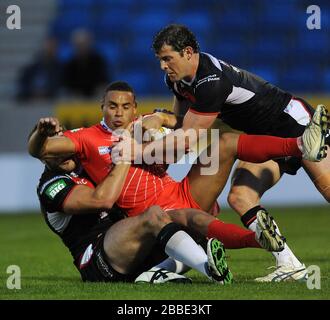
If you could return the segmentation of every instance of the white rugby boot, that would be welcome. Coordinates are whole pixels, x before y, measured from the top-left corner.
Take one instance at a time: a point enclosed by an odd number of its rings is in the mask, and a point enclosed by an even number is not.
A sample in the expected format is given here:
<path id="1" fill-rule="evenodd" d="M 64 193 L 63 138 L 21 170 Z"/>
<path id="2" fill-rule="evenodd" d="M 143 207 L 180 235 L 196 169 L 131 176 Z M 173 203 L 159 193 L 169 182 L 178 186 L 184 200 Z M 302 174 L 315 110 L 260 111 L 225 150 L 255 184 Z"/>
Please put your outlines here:
<path id="1" fill-rule="evenodd" d="M 308 272 L 304 264 L 302 264 L 299 266 L 294 266 L 291 264 L 287 264 L 289 265 L 283 265 L 275 267 L 276 266 L 268 268 L 275 268 L 275 271 L 263 277 L 259 277 L 255 279 L 255 281 L 260 282 L 273 282 L 294 281 L 307 281 L 308 277 Z"/>
<path id="2" fill-rule="evenodd" d="M 326 151 L 327 147 L 325 140 L 327 134 L 330 126 L 328 112 L 324 105 L 318 105 L 312 118 L 310 122 L 307 126 L 303 134 L 300 138 L 300 148 L 302 151 L 302 155 L 303 159 L 315 162 L 321 161 L 327 155 Z"/>
<path id="3" fill-rule="evenodd" d="M 192 283 L 191 279 L 179 274 L 172 272 L 169 271 L 165 269 L 156 267 L 154 267 L 149 270 L 142 273 L 136 278 L 134 282 L 137 283 L 164 284 L 162 283 L 182 283 L 186 284 L 188 283 Z"/>

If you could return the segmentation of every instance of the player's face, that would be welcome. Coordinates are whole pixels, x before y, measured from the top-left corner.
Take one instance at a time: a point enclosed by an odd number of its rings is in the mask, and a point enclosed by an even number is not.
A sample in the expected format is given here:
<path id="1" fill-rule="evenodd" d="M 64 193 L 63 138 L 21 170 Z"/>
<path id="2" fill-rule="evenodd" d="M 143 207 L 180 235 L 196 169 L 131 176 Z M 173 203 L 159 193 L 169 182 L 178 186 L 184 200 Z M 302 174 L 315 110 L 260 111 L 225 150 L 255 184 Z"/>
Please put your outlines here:
<path id="1" fill-rule="evenodd" d="M 194 76 L 191 72 L 191 66 L 189 61 L 191 56 L 190 49 L 186 50 L 188 47 L 180 52 L 173 50 L 173 47 L 165 44 L 158 53 L 157 56 L 160 61 L 160 66 L 163 71 L 167 74 L 172 82 L 179 81 L 183 79 L 188 78 L 188 80 Z"/>
<path id="2" fill-rule="evenodd" d="M 125 129 L 134 119 L 136 115 L 136 102 L 133 93 L 125 91 L 109 91 L 106 95 L 104 100 L 104 104 L 102 108 L 103 112 L 104 119 L 106 123 L 112 130 L 121 129 Z"/>

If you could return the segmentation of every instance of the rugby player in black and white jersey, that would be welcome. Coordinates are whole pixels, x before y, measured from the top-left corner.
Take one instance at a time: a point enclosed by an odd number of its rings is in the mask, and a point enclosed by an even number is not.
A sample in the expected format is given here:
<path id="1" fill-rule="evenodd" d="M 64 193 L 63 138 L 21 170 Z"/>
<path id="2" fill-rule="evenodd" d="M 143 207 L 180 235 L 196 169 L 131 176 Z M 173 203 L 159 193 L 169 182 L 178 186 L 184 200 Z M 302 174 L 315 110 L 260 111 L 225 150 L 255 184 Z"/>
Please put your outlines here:
<path id="1" fill-rule="evenodd" d="M 173 108 L 176 114 L 184 116 L 182 127 L 185 133 L 190 127 L 196 130 L 218 126 L 215 119 L 219 118 L 234 129 L 250 134 L 271 135 L 283 137 L 296 137 L 301 135 L 310 121 L 315 110 L 305 101 L 274 86 L 253 74 L 229 64 L 207 53 L 200 52 L 198 43 L 193 33 L 185 26 L 173 24 L 162 29 L 154 38 L 153 49 L 160 62 L 160 67 L 165 73 L 165 82 L 174 94 L 174 101 Z M 257 164 L 240 161 L 233 175 L 232 187 L 228 199 L 230 206 L 241 215 L 242 223 L 252 231 L 255 227 L 255 216 L 260 207 L 260 200 L 263 193 L 276 184 L 284 173 L 295 174 L 301 165 L 308 174 L 316 187 L 328 202 L 330 201 L 330 157 L 326 155 L 325 148 L 316 151 L 315 158 L 319 160 L 326 158 L 319 162 L 312 162 L 307 158 L 291 158 Z M 298 280 L 306 279 L 307 273 L 305 266 L 295 256 L 287 245 L 281 253 L 273 253 L 276 260 L 276 270 L 268 276 L 255 279 L 259 281 L 275 281 Z M 329 124 L 325 107 L 321 105 L 317 107 L 319 123 L 322 127 L 322 134 L 314 136 L 313 143 L 317 145 L 323 144 L 328 130 Z M 222 190 L 229 174 L 231 164 L 221 164 L 223 178 L 218 192 Z"/>

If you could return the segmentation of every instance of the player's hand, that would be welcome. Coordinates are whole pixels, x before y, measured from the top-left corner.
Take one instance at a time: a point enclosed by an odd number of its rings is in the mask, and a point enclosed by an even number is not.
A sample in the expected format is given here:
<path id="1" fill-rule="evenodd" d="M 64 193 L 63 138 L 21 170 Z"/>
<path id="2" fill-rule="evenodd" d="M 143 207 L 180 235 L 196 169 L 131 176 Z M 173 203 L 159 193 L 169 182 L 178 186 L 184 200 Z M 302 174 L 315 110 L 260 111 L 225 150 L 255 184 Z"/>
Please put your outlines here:
<path id="1" fill-rule="evenodd" d="M 37 130 L 38 134 L 43 135 L 41 136 L 50 137 L 59 134 L 62 130 L 62 128 L 58 119 L 54 117 L 47 117 L 39 119 L 37 126 Z"/>
<path id="2" fill-rule="evenodd" d="M 115 164 L 122 163 L 130 163 L 138 159 L 138 157 L 142 155 L 142 145 L 138 144 L 136 140 L 133 138 L 127 135 L 123 135 L 119 137 L 119 142 L 115 143 L 111 151 L 111 154 L 112 160 Z"/>
<path id="3" fill-rule="evenodd" d="M 164 114 L 160 112 L 157 112 L 150 115 L 147 115 L 142 118 L 142 127 L 143 131 L 148 131 L 146 130 L 154 129 L 158 130 L 159 129 L 163 126 L 164 122 Z"/>

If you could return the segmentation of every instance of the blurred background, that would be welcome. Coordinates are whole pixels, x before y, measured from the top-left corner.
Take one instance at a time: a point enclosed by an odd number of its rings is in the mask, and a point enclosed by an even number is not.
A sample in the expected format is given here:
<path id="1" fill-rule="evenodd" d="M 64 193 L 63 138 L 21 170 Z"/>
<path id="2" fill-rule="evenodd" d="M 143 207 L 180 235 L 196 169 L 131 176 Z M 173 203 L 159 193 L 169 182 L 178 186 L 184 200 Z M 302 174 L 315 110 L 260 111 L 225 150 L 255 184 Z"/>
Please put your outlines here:
<path id="1" fill-rule="evenodd" d="M 0 211 L 12 212 L 38 209 L 35 187 L 43 168 L 41 163 L 27 154 L 26 148 L 27 135 L 39 118 L 45 116 L 56 116 L 70 128 L 91 125 L 100 119 L 99 102 L 105 85 L 113 80 L 127 80 L 136 90 L 141 114 L 160 106 L 171 108 L 171 95 L 163 81 L 163 74 L 151 48 L 153 36 L 168 23 L 179 23 L 187 25 L 196 34 L 202 50 L 230 63 L 253 72 L 285 90 L 305 98 L 314 106 L 319 102 L 330 105 L 330 0 L 320 0 L 313 2 L 302 0 L 203 0 L 162 0 L 52 0 L 14 1 L 21 8 L 21 30 L 6 29 L 7 7 L 13 3 L 8 0 L 1 0 L 0 8 L 0 171 L 2 176 Z M 287 177 L 266 195 L 264 204 L 280 205 L 301 204 L 326 204 L 301 169 L 296 177 Z M 309 16 L 306 11 L 311 4 L 318 5 L 321 10 L 321 29 L 309 30 L 305 24 Z M 183 164 L 170 167 L 170 173 L 176 178 L 181 178 L 189 168 Z M 225 206 L 227 187 L 220 202 Z"/>

